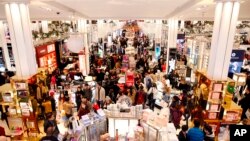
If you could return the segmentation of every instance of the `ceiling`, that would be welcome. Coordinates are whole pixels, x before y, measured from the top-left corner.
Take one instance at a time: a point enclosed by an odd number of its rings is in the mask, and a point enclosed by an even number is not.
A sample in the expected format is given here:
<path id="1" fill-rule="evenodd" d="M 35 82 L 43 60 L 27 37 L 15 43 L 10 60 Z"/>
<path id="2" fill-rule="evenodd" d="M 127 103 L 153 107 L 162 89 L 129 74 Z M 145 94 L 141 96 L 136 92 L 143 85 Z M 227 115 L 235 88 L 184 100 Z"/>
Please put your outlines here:
<path id="1" fill-rule="evenodd" d="M 30 10 L 30 16 L 32 20 L 70 20 L 78 18 L 95 19 L 127 19 L 125 20 L 134 19 L 167 19 L 173 17 L 177 17 L 178 19 L 193 20 L 213 20 L 215 8 L 215 4 L 214 0 L 29 0 L 31 1 L 29 6 Z M 239 19 L 244 20 L 250 20 L 250 0 L 245 0 L 241 5 Z M 5 15 L 4 6 L 3 4 L 0 4 L 0 19 L 6 19 Z"/>
<path id="2" fill-rule="evenodd" d="M 215 6 L 215 2 L 214 2 L 210 0 L 203 0 L 195 5 L 191 6 L 185 10 L 182 11 L 175 15 L 177 17 L 180 19 L 189 20 L 213 20 L 214 18 Z M 250 20 L 250 0 L 241 0 L 240 10 L 239 15 L 239 20 Z"/>

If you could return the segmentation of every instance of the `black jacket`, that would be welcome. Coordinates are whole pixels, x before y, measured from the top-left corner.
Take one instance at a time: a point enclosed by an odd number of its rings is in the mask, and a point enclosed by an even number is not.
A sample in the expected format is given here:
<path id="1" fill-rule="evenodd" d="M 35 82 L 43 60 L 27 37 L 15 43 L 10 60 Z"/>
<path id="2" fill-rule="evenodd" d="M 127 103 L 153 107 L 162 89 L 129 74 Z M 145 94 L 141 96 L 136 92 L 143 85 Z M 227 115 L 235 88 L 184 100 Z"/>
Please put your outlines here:
<path id="1" fill-rule="evenodd" d="M 250 94 L 245 94 L 245 97 L 239 101 L 239 106 L 240 104 L 244 112 L 245 111 L 249 108 L 250 108 Z"/>
<path id="2" fill-rule="evenodd" d="M 187 137 L 187 133 L 186 135 L 186 137 L 182 131 L 180 131 L 178 137 L 179 141 L 188 141 Z"/>
<path id="3" fill-rule="evenodd" d="M 56 137 L 52 136 L 44 136 L 43 139 L 42 137 L 40 141 L 59 141 Z"/>

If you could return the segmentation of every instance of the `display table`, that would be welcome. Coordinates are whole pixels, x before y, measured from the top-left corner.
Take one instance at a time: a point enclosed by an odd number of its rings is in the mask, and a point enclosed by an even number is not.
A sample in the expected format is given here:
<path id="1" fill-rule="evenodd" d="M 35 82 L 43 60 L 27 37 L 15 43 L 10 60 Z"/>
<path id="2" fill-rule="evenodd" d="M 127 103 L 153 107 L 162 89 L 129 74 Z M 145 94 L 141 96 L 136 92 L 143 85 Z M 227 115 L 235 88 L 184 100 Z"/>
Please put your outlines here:
<path id="1" fill-rule="evenodd" d="M 123 139 L 127 137 L 128 138 L 133 140 L 136 136 L 135 130 L 138 126 L 139 121 L 140 119 L 140 124 L 143 129 L 143 135 L 144 141 L 178 141 L 177 135 L 176 137 L 177 132 L 173 123 L 168 123 L 169 109 L 167 108 L 162 108 L 157 114 L 156 112 L 149 109 L 145 109 L 141 112 L 137 112 L 138 107 L 134 108 L 137 110 L 135 110 L 137 114 L 133 114 L 133 107 L 131 107 L 131 111 L 126 113 L 121 112 L 114 108 L 113 108 L 113 104 L 109 110 L 104 110 L 108 118 L 109 129 L 109 133 L 111 138 L 114 138 L 116 134 L 116 130 L 118 129 L 119 140 L 121 138 Z M 110 111 L 110 109 L 114 110 L 115 111 Z"/>
<path id="2" fill-rule="evenodd" d="M 173 123 L 167 123 L 169 124 L 165 127 L 162 127 L 162 128 L 154 126 L 154 125 L 143 122 L 142 125 L 144 129 L 144 131 L 145 141 L 178 141 L 177 134 L 177 132 Z"/>
<path id="3" fill-rule="evenodd" d="M 113 104 L 107 107 L 108 109 L 104 111 L 108 119 L 109 127 L 109 131 L 110 137 L 115 137 L 115 132 L 117 128 L 120 136 L 125 137 L 129 132 L 134 130 L 134 128 L 138 125 L 138 121 L 141 117 L 142 105 L 139 105 L 130 107 L 130 111 L 126 112 L 120 112 L 120 109 L 117 108 L 122 107 L 121 105 Z"/>
<path id="4" fill-rule="evenodd" d="M 77 141 L 96 141 L 100 140 L 100 136 L 105 133 L 107 132 L 107 122 L 106 117 L 102 117 L 94 113 L 92 113 L 90 114 L 84 115 L 84 116 L 78 123 L 73 121 L 72 123 L 72 127 L 74 128 L 71 129 L 65 126 L 67 122 L 64 122 L 66 121 L 62 119 L 60 123 L 57 125 L 60 132 L 59 140 L 60 139 L 62 139 L 67 133 Z M 79 125 L 74 125 L 77 124 Z"/>

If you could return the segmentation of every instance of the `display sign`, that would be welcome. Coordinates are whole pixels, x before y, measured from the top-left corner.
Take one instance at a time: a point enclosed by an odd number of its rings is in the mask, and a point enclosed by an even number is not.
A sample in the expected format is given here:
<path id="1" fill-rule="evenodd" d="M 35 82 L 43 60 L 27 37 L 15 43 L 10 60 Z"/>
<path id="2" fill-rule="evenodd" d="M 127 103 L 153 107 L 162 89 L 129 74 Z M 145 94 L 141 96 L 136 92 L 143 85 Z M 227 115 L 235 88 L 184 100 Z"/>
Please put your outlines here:
<path id="1" fill-rule="evenodd" d="M 213 91 L 219 92 L 223 90 L 223 83 L 214 83 L 213 86 Z"/>
<path id="2" fill-rule="evenodd" d="M 47 52 L 49 53 L 55 51 L 55 44 L 50 44 L 52 45 L 48 45 L 47 48 Z"/>
<path id="3" fill-rule="evenodd" d="M 160 45 L 159 45 L 155 47 L 155 58 L 157 61 L 160 57 L 161 53 L 161 49 Z"/>
<path id="4" fill-rule="evenodd" d="M 22 118 L 16 117 L 9 117 L 7 118 L 8 120 L 10 130 L 14 133 L 18 133 L 17 134 L 23 131 L 23 123 Z"/>
<path id="5" fill-rule="evenodd" d="M 26 83 L 24 82 L 18 82 L 16 83 L 15 84 L 16 90 L 25 90 L 26 88 Z"/>
<path id="6" fill-rule="evenodd" d="M 231 58 L 229 68 L 229 73 L 240 73 L 242 65 L 243 65 L 244 56 L 245 54 L 245 50 L 232 50 Z"/>
<path id="7" fill-rule="evenodd" d="M 55 44 L 48 44 L 50 45 L 45 45 L 37 46 L 36 49 L 37 63 L 38 61 L 38 67 L 42 68 L 46 68 L 51 72 L 57 68 L 57 62 L 55 48 Z"/>
<path id="8" fill-rule="evenodd" d="M 10 92 L 6 92 L 8 93 L 3 93 L 2 96 L 4 102 L 12 102 L 13 101 L 12 96 Z"/>
<path id="9" fill-rule="evenodd" d="M 27 98 L 29 95 L 27 90 L 18 90 L 17 92 L 17 96 L 20 98 Z"/>
<path id="10" fill-rule="evenodd" d="M 36 47 L 36 53 L 37 57 L 41 57 L 47 54 L 48 53 L 47 49 L 47 45 L 44 45 Z"/>

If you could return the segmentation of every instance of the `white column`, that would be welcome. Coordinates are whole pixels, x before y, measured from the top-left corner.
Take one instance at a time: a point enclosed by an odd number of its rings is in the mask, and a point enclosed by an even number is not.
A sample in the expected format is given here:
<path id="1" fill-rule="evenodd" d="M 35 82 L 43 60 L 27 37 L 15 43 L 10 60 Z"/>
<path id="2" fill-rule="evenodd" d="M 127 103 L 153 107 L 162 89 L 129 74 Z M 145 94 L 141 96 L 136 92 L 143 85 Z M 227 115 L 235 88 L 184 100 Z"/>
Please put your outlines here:
<path id="1" fill-rule="evenodd" d="M 181 22 L 180 29 L 184 29 L 185 22 L 182 20 Z"/>
<path id="2" fill-rule="evenodd" d="M 23 3 L 19 1 L 18 3 L 12 3 L 14 2 L 6 3 L 5 6 L 5 10 L 8 23 L 10 32 L 12 46 L 13 50 L 14 58 L 16 65 L 16 75 L 22 77 L 28 77 L 37 73 L 37 66 L 35 54 L 35 50 L 33 45 L 33 41 L 30 26 L 31 28 L 31 25 L 28 6 L 27 3 Z"/>
<path id="3" fill-rule="evenodd" d="M 49 32 L 48 25 L 48 21 L 41 21 L 42 29 L 43 33 L 48 33 Z"/>
<path id="4" fill-rule="evenodd" d="M 0 21 L 0 45 L 3 49 L 3 55 L 5 63 L 5 65 L 7 69 L 12 71 L 13 70 L 10 63 L 10 59 L 8 51 L 6 39 L 5 34 L 4 25 L 2 21 Z"/>
<path id="5" fill-rule="evenodd" d="M 31 26 L 32 26 L 31 30 L 39 32 L 39 21 L 35 21 L 34 23 L 32 22 Z"/>
<path id="6" fill-rule="evenodd" d="M 78 32 L 82 33 L 83 34 L 84 50 L 84 55 L 85 53 L 84 57 L 86 57 L 82 60 L 86 61 L 82 63 L 86 66 L 85 69 L 86 67 L 86 72 L 84 73 L 89 74 L 90 67 L 89 60 L 89 47 L 88 43 L 87 28 L 87 21 L 84 19 L 80 19 L 82 20 L 78 20 Z"/>
<path id="7" fill-rule="evenodd" d="M 228 71 L 230 62 L 231 54 L 233 46 L 234 39 L 236 27 L 236 23 L 237 23 L 240 5 L 241 4 L 237 1 L 218 1 L 216 5 L 215 17 L 214 22 L 213 33 L 211 47 L 209 61 L 208 69 L 207 73 L 209 77 L 215 80 L 227 80 Z"/>
<path id="8" fill-rule="evenodd" d="M 178 20 L 176 19 L 169 19 L 168 22 L 168 43 L 167 52 L 167 56 L 166 61 L 167 61 L 166 65 L 167 63 L 166 69 L 166 73 L 168 73 L 169 57 L 169 48 L 176 48 L 177 42 L 178 26 Z"/>
<path id="9" fill-rule="evenodd" d="M 86 20 L 82 19 L 81 19 L 77 21 L 77 31 L 81 33 L 87 32 L 86 31 Z"/>
<path id="10" fill-rule="evenodd" d="M 161 43 L 160 40 L 161 42 L 161 38 L 162 24 L 162 20 L 156 20 L 155 31 L 156 44 L 157 43 Z"/>

